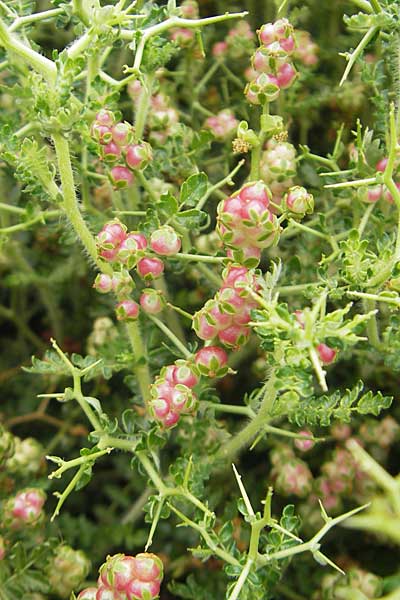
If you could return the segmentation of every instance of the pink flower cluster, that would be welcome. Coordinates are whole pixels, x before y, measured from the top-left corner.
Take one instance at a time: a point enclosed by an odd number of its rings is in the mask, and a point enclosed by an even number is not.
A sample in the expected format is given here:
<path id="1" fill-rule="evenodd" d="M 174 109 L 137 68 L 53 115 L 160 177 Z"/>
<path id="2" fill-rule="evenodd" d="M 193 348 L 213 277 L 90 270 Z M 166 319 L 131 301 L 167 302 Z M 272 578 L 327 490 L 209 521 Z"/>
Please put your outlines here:
<path id="1" fill-rule="evenodd" d="M 2 519 L 3 523 L 8 525 L 11 529 L 21 529 L 27 526 L 35 526 L 43 517 L 43 513 L 42 509 L 46 499 L 46 495 L 44 491 L 38 488 L 29 488 L 19 492 L 13 497 L 8 499 L 3 506 L 3 514 Z"/>
<path id="2" fill-rule="evenodd" d="M 391 204 L 393 203 L 393 197 L 391 193 L 385 185 L 381 184 L 376 185 L 365 188 L 360 188 L 360 192 L 359 194 L 362 201 L 369 203 L 373 203 L 377 202 L 382 199 Z M 383 173 L 385 170 L 388 163 L 388 158 L 384 157 L 376 163 L 376 171 Z M 400 182 L 395 182 L 396 187 L 400 192 Z"/>
<path id="3" fill-rule="evenodd" d="M 154 419 L 167 429 L 175 426 L 181 415 L 193 413 L 197 406 L 197 397 L 193 389 L 199 381 L 200 376 L 215 378 L 225 376 L 228 370 L 227 363 L 228 358 L 226 352 L 218 346 L 205 346 L 195 354 L 193 362 L 178 360 L 172 365 L 164 367 L 155 381 L 151 386 L 151 393 L 150 410 Z"/>
<path id="4" fill-rule="evenodd" d="M 208 341 L 218 339 L 220 343 L 230 348 L 237 349 L 249 340 L 250 332 L 249 323 L 251 310 L 257 306 L 257 302 L 252 299 L 245 287 L 250 287 L 255 290 L 259 287 L 255 275 L 244 266 L 230 265 L 223 274 L 223 285 L 213 298 L 207 301 L 203 307 L 194 315 L 193 326 L 198 337 L 203 340 Z"/>
<path id="5" fill-rule="evenodd" d="M 82 590 L 78 596 L 77 600 L 154 600 L 159 597 L 160 587 L 163 576 L 163 563 L 157 555 L 149 553 L 142 553 L 135 556 L 128 556 L 121 553 L 112 556 L 108 556 L 106 561 L 99 569 L 100 574 L 97 587 L 93 587 Z"/>
<path id="6" fill-rule="evenodd" d="M 291 187 L 294 185 L 293 178 L 296 173 L 296 151 L 294 146 L 287 142 L 276 140 L 272 138 L 267 143 L 261 156 L 260 167 L 260 174 L 262 179 L 268 186 L 272 193 L 273 199 L 276 204 L 280 204 L 282 195 Z"/>
<path id="7" fill-rule="evenodd" d="M 317 44 L 313 41 L 309 32 L 301 30 L 295 30 L 295 36 L 296 46 L 294 52 L 294 58 L 302 62 L 306 66 L 315 66 L 318 62 L 318 54 L 319 48 Z"/>
<path id="8" fill-rule="evenodd" d="M 245 94 L 248 101 L 253 104 L 262 104 L 267 101 L 273 101 L 279 96 L 280 90 L 289 88 L 295 80 L 297 73 L 290 59 L 290 57 L 295 48 L 295 41 L 293 35 L 293 28 L 287 19 L 281 19 L 273 23 L 264 24 L 258 32 L 259 40 L 261 45 L 254 54 L 252 60 L 252 65 L 257 74 L 254 80 L 248 83 L 245 89 Z"/>
<path id="9" fill-rule="evenodd" d="M 91 132 L 92 138 L 100 144 L 100 153 L 103 160 L 107 163 L 114 166 L 110 169 L 109 176 L 111 181 L 116 189 L 121 189 L 132 184 L 134 179 L 132 171 L 144 169 L 152 159 L 152 151 L 151 147 L 148 143 L 141 141 L 134 142 L 134 129 L 129 123 L 123 122 L 116 123 L 115 115 L 110 110 L 102 109 L 97 113 L 96 118 L 91 127 Z"/>
<path id="10" fill-rule="evenodd" d="M 117 316 L 120 320 L 135 320 L 139 314 L 139 305 L 133 300 L 127 297 L 133 288 L 133 283 L 129 273 L 129 269 L 135 268 L 138 275 L 147 282 L 151 281 L 161 276 L 164 270 L 164 263 L 159 257 L 151 254 L 153 252 L 161 256 L 173 256 L 181 249 L 181 241 L 173 228 L 169 226 L 163 226 L 152 232 L 149 242 L 144 234 L 139 232 L 127 232 L 126 226 L 116 219 L 105 224 L 102 229 L 96 237 L 96 241 L 99 257 L 117 269 L 113 274 L 101 273 L 95 278 L 94 287 L 101 293 L 107 293 L 113 291 L 121 300 L 116 308 Z M 157 292 L 148 290 L 143 293 L 140 299 L 140 303 L 144 311 L 150 314 L 156 314 L 162 310 L 163 306 L 162 299 Z"/>
<path id="11" fill-rule="evenodd" d="M 189 414 L 193 412 L 197 405 L 197 397 L 192 389 L 198 382 L 198 378 L 189 362 L 183 360 L 171 365 L 164 367 L 150 388 L 151 397 L 150 406 L 150 411 L 154 419 L 158 421 L 164 428 L 172 428 L 177 422 L 182 414 Z"/>
<path id="12" fill-rule="evenodd" d="M 276 217 L 269 208 L 271 195 L 266 185 L 261 181 L 246 184 L 237 192 L 230 197 L 220 202 L 218 206 L 217 226 L 216 230 L 224 244 L 228 249 L 228 256 L 241 262 L 247 259 L 253 259 L 252 266 L 260 261 L 261 250 L 277 243 L 279 237 L 280 227 Z"/>
<path id="13" fill-rule="evenodd" d="M 297 458 L 289 447 L 283 450 L 285 451 L 276 450 L 270 454 L 273 465 L 271 472 L 271 477 L 276 491 L 284 496 L 293 495 L 300 497 L 304 497 L 308 495 L 312 489 L 313 477 L 308 465 L 302 460 Z"/>
<path id="14" fill-rule="evenodd" d="M 209 117 L 205 120 L 204 127 L 210 129 L 217 139 L 223 141 L 231 139 L 234 135 L 236 131 L 239 122 L 234 116 L 232 111 L 228 109 L 220 111 L 217 115 Z"/>

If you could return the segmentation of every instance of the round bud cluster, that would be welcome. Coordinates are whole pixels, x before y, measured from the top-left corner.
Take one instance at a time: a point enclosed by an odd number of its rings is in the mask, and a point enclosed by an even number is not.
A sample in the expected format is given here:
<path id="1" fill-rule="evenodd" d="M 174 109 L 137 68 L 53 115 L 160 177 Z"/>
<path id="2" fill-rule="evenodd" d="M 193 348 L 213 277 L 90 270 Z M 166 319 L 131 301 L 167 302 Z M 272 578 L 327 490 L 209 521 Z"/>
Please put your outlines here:
<path id="1" fill-rule="evenodd" d="M 197 397 L 192 389 L 198 382 L 198 378 L 189 362 L 184 360 L 180 360 L 171 365 L 165 367 L 161 370 L 160 374 L 155 380 L 150 389 L 151 396 L 150 407 L 150 411 L 154 419 L 158 421 L 164 428 L 172 428 L 178 421 L 181 414 L 187 414 L 191 413 L 195 410 L 197 403 Z"/>
<path id="2" fill-rule="evenodd" d="M 261 250 L 277 243 L 279 238 L 280 227 L 276 217 L 269 208 L 269 204 L 271 197 L 269 190 L 262 181 L 246 184 L 237 192 L 230 197 L 220 202 L 218 206 L 217 227 L 216 229 L 224 244 L 233 251 L 241 250 L 240 254 L 231 251 L 228 256 L 241 261 L 252 256 L 257 265 L 261 254 Z"/>
<path id="3" fill-rule="evenodd" d="M 319 48 L 317 44 L 313 41 L 309 32 L 301 30 L 295 30 L 295 36 L 296 46 L 293 55 L 295 59 L 300 61 L 306 66 L 315 66 L 318 62 L 318 54 Z"/>
<path id="4" fill-rule="evenodd" d="M 297 438 L 294 442 L 295 447 L 302 452 L 306 452 L 310 450 L 314 447 L 315 443 L 312 439 L 305 439 Z M 299 435 L 306 437 L 312 438 L 313 436 L 312 432 L 308 430 L 303 430 L 299 432 Z"/>
<path id="5" fill-rule="evenodd" d="M 115 189 L 122 189 L 132 184 L 134 179 L 132 171 L 144 169 L 152 159 L 152 151 L 151 147 L 148 143 L 141 141 L 134 143 L 134 129 L 129 123 L 123 122 L 117 122 L 113 113 L 107 109 L 103 109 L 98 112 L 94 121 L 91 127 L 91 137 L 100 144 L 100 154 L 105 163 L 110 165 L 109 177 Z"/>
<path id="6" fill-rule="evenodd" d="M 307 214 L 311 214 L 314 209 L 314 198 L 304 187 L 298 186 L 294 186 L 288 190 L 287 194 L 283 197 L 283 208 L 293 217 L 298 219 L 303 217 Z"/>
<path id="7" fill-rule="evenodd" d="M 69 598 L 72 591 L 84 581 L 90 570 L 90 562 L 83 552 L 74 550 L 69 545 L 61 545 L 55 551 L 55 553 L 50 562 L 47 569 L 49 582 L 53 591 L 61 598 Z"/>
<path id="8" fill-rule="evenodd" d="M 46 495 L 43 490 L 36 488 L 28 488 L 19 492 L 13 497 L 8 499 L 3 506 L 3 514 L 2 519 L 3 523 L 13 529 L 21 529 L 27 526 L 34 526 L 40 522 L 44 515 L 42 508 L 46 499 Z"/>
<path id="9" fill-rule="evenodd" d="M 281 454 L 275 453 L 274 458 L 274 466 L 271 472 L 271 476 L 274 483 L 274 487 L 277 492 L 285 496 L 291 495 L 295 495 L 299 497 L 305 497 L 311 492 L 313 481 L 313 477 L 311 472 L 305 462 L 295 457 L 292 451 L 288 449 L 287 453 Z"/>
<path id="10" fill-rule="evenodd" d="M 151 97 L 150 102 L 151 108 L 148 115 L 147 124 L 150 130 L 150 138 L 152 142 L 159 145 L 163 145 L 173 134 L 179 121 L 179 114 L 176 109 L 172 107 L 168 97 L 160 93 Z"/>
<path id="11" fill-rule="evenodd" d="M 287 19 L 281 19 L 273 23 L 267 23 L 257 32 L 261 46 L 257 49 L 252 58 L 252 67 L 257 74 L 253 80 L 249 82 L 245 89 L 245 94 L 248 101 L 253 104 L 263 104 L 274 100 L 279 96 L 280 90 L 289 88 L 295 80 L 297 73 L 291 61 L 290 57 L 295 48 L 295 41 L 293 35 L 293 28 Z"/>
<path id="12" fill-rule="evenodd" d="M 256 290 L 258 286 L 256 276 L 244 266 L 236 265 L 231 265 L 223 272 L 223 284 L 219 291 L 194 315 L 193 326 L 198 337 L 206 342 L 217 338 L 219 342 L 230 348 L 237 349 L 249 340 L 250 330 L 248 324 L 251 319 L 250 314 L 252 309 L 256 308 L 257 304 L 251 297 L 244 287 L 246 286 Z"/>
<path id="13" fill-rule="evenodd" d="M 220 111 L 217 115 L 209 117 L 205 120 L 204 126 L 212 131 L 217 140 L 223 141 L 231 139 L 235 134 L 239 122 L 234 116 L 233 112 L 228 109 Z"/>
<path id="14" fill-rule="evenodd" d="M 362 598 L 366 600 L 371 599 L 380 598 L 383 590 L 383 582 L 382 578 L 372 573 L 356 567 L 353 567 L 347 572 L 345 577 L 336 573 L 324 576 L 321 583 L 321 590 L 322 596 L 317 596 L 327 600 L 335 600 L 339 598 Z"/>
<path id="15" fill-rule="evenodd" d="M 82 591 L 78 597 L 78 600 L 120 600 L 154 600 L 159 597 L 160 586 L 163 576 L 163 564 L 159 557 L 154 554 L 148 553 L 143 553 L 139 554 L 134 557 L 120 553 L 112 556 L 108 556 L 106 561 L 99 569 L 99 576 L 97 588 L 89 588 Z M 95 590 L 97 595 L 93 595 Z"/>
<path id="16" fill-rule="evenodd" d="M 3 464 L 5 460 L 9 458 L 13 455 L 15 447 L 15 438 L 11 433 L 4 429 L 2 425 L 0 425 L 0 464 Z"/>
<path id="17" fill-rule="evenodd" d="M 37 473 L 41 466 L 42 459 L 44 455 L 44 450 L 41 444 L 34 438 L 28 438 L 21 440 L 18 436 L 13 439 L 15 443 L 13 455 L 6 461 L 6 468 L 13 473 L 20 473 L 26 475 L 31 475 Z"/>
<path id="18" fill-rule="evenodd" d="M 267 143 L 265 149 L 261 155 L 260 168 L 260 174 L 262 179 L 269 187 L 272 193 L 273 197 L 275 203 L 280 204 L 282 195 L 290 188 L 294 185 L 293 178 L 296 173 L 296 150 L 292 144 L 272 138 Z"/>

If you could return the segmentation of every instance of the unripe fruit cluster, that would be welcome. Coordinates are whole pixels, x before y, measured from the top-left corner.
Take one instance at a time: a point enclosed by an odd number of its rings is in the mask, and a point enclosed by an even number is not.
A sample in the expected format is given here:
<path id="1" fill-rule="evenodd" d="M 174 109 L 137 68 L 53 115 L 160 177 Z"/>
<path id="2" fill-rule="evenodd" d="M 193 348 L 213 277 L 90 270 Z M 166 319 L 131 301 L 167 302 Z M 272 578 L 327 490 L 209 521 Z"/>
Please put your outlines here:
<path id="1" fill-rule="evenodd" d="M 274 100 L 279 96 L 280 90 L 289 88 L 295 80 L 297 73 L 290 59 L 295 47 L 295 41 L 293 35 L 293 28 L 287 19 L 281 19 L 273 23 L 268 23 L 262 26 L 258 33 L 259 40 L 261 44 L 252 57 L 252 65 L 256 75 L 254 79 L 248 83 L 245 89 L 245 94 L 248 101 L 253 104 L 263 104 Z"/>
<path id="2" fill-rule="evenodd" d="M 217 226 L 216 230 L 224 244 L 228 249 L 228 256 L 240 262 L 252 259 L 251 266 L 257 265 L 260 259 L 262 249 L 277 243 L 279 239 L 280 227 L 276 217 L 269 208 L 271 194 L 264 182 L 258 181 L 245 184 L 241 189 L 230 197 L 220 202 L 218 206 Z"/>
<path id="3" fill-rule="evenodd" d="M 241 265 L 231 265 L 223 272 L 223 285 L 213 298 L 208 301 L 194 316 L 193 326 L 198 337 L 206 341 L 217 339 L 224 345 L 230 348 L 237 349 L 249 340 L 250 330 L 248 324 L 251 319 L 251 310 L 257 307 L 257 303 L 249 294 L 245 287 L 249 287 L 256 291 L 258 287 L 256 277 L 253 272 Z"/>
<path id="4" fill-rule="evenodd" d="M 160 587 L 163 576 L 163 564 L 159 557 L 154 554 L 148 553 L 142 553 L 135 556 L 135 557 L 122 554 L 108 556 L 106 561 L 99 569 L 100 574 L 97 587 L 88 588 L 82 591 L 78 596 L 77 600 L 155 600 L 159 595 Z"/>
<path id="5" fill-rule="evenodd" d="M 113 265 L 114 269 L 118 269 L 113 274 L 101 273 L 96 278 L 93 287 L 101 293 L 107 293 L 113 291 L 121 300 L 116 307 L 117 319 L 122 320 L 136 320 L 139 315 L 139 304 L 129 297 L 134 285 L 128 271 L 135 267 L 137 273 L 145 282 L 149 282 L 161 276 L 164 270 L 164 263 L 158 256 L 154 256 L 152 252 L 164 257 L 172 256 L 178 253 L 181 247 L 181 241 L 173 228 L 167 225 L 161 227 L 152 232 L 149 243 L 145 235 L 139 232 L 127 232 L 126 226 L 116 219 L 105 224 L 102 229 L 96 237 L 97 250 L 100 258 Z M 145 290 L 140 299 L 140 304 L 145 312 L 152 314 L 157 314 L 163 309 L 163 303 L 161 295 L 153 290 Z"/>
<path id="6" fill-rule="evenodd" d="M 151 147 L 148 143 L 141 141 L 134 141 L 134 128 L 129 123 L 123 122 L 117 122 L 113 113 L 105 109 L 101 109 L 97 114 L 95 120 L 92 124 L 91 129 L 91 137 L 100 144 L 100 154 L 103 160 L 112 167 L 109 172 L 110 179 L 116 189 L 122 189 L 132 184 L 134 179 L 132 171 L 144 169 L 152 159 L 152 151 Z"/>
<path id="7" fill-rule="evenodd" d="M 90 570 L 90 562 L 82 551 L 77 551 L 67 545 L 61 545 L 55 550 L 55 554 L 52 558 L 47 569 L 49 582 L 53 591 L 61 598 L 69 598 L 72 591 L 78 587 L 86 578 Z"/>
<path id="8" fill-rule="evenodd" d="M 233 112 L 228 109 L 220 111 L 217 115 L 209 117 L 205 120 L 204 127 L 210 129 L 215 136 L 217 140 L 223 141 L 231 139 L 234 135 L 238 126 L 239 122 L 234 116 Z"/>
<path id="9" fill-rule="evenodd" d="M 206 346 L 195 354 L 193 362 L 178 360 L 174 364 L 163 368 L 151 387 L 151 393 L 150 410 L 153 417 L 164 428 L 170 428 L 176 425 L 181 415 L 193 413 L 197 406 L 197 396 L 192 389 L 197 385 L 200 376 L 212 378 L 223 377 L 228 371 L 227 363 L 228 359 L 226 352 L 218 346 Z"/>
<path id="10" fill-rule="evenodd" d="M 4 504 L 2 508 L 2 523 L 6 526 L 12 529 L 19 530 L 30 526 L 34 526 L 40 522 L 44 515 L 42 509 L 46 499 L 46 495 L 44 491 L 38 488 L 28 488 L 19 492 L 13 497 L 9 498 Z"/>
<path id="11" fill-rule="evenodd" d="M 291 187 L 294 185 L 293 178 L 296 173 L 296 151 L 294 146 L 290 143 L 272 138 L 267 143 L 264 150 L 261 155 L 260 166 L 260 174 L 262 179 L 268 186 L 272 193 L 273 199 L 276 204 L 280 204 L 282 195 Z"/>
<path id="12" fill-rule="evenodd" d="M 167 428 L 174 427 L 182 414 L 189 414 L 193 412 L 197 405 L 197 397 L 192 389 L 198 382 L 198 378 L 189 362 L 185 361 L 176 361 L 175 364 L 164 367 L 150 388 L 151 399 L 150 404 L 150 412 L 154 419 L 159 422 L 162 427 Z"/>

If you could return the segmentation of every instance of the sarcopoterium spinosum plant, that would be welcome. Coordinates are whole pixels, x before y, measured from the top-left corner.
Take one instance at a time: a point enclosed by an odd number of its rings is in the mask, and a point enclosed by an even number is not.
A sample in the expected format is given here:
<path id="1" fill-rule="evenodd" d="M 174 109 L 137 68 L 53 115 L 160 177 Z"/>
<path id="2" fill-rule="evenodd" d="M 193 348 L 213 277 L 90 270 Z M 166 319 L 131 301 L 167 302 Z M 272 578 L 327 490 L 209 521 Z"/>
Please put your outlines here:
<path id="1" fill-rule="evenodd" d="M 400 214 L 398 67 L 400 28 L 395 0 L 354 0 L 348 4 L 360 12 L 344 19 L 349 32 L 341 30 L 341 16 L 314 2 L 241 3 L 244 12 L 234 12 L 229 2 L 166 2 L 111 0 L 32 2 L 0 2 L 1 131 L 0 220 L 1 317 L 7 324 L 2 363 L 7 390 L 0 433 L 0 599 L 154 600 L 160 598 L 247 600 L 289 598 L 339 599 L 398 598 L 398 575 L 393 561 L 385 563 L 387 542 L 399 544 L 398 526 L 400 481 L 390 473 L 399 433 L 394 399 L 399 368 Z M 362 530 L 380 536 L 379 552 Z M 304 26 L 322 32 L 318 45 Z M 338 525 L 360 530 L 349 538 Z M 46 477 L 46 459 L 57 467 Z M 21 373 L 16 364 L 41 378 Z"/>

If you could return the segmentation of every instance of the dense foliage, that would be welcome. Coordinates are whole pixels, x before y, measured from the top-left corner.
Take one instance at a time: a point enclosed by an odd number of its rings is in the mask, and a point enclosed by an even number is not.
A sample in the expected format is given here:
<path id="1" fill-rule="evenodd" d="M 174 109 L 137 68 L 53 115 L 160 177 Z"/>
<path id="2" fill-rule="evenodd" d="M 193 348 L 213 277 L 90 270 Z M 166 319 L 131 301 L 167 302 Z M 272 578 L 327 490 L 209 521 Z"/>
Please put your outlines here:
<path id="1" fill-rule="evenodd" d="M 0 442 L 0 600 L 144 600 L 181 598 L 188 600 L 337 599 L 400 598 L 400 495 L 397 379 L 400 368 L 400 88 L 400 10 L 397 0 L 352 0 L 327 3 L 314 0 L 159 1 L 97 0 L 11 0 L 0 3 L 0 320 L 2 324 Z"/>

